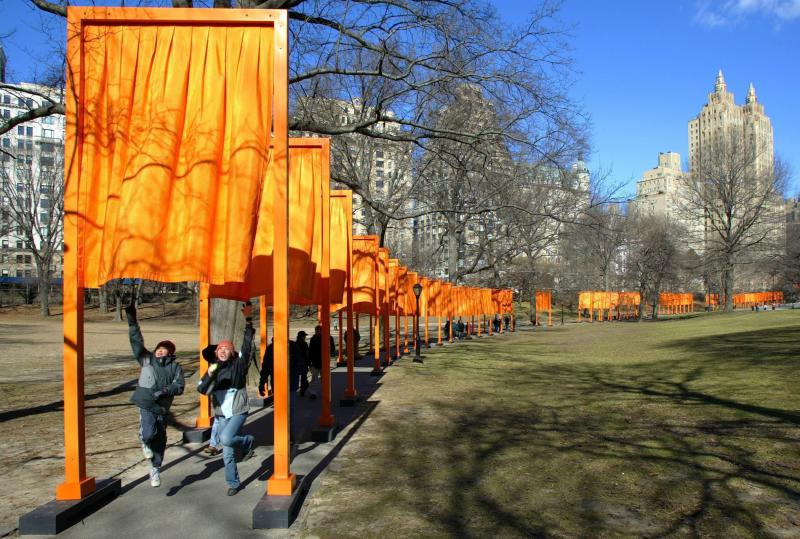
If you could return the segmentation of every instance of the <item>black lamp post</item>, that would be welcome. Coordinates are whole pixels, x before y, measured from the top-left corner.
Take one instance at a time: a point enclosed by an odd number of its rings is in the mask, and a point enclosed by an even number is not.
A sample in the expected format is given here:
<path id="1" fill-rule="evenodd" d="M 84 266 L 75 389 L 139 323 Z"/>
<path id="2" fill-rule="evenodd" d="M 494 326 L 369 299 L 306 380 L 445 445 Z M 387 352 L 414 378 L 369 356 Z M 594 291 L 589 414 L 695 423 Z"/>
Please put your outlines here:
<path id="1" fill-rule="evenodd" d="M 423 361 L 420 355 L 420 340 L 419 321 L 420 309 L 419 304 L 420 296 L 422 292 L 422 285 L 418 283 L 415 283 L 412 288 L 414 295 L 416 299 L 416 314 L 415 331 L 416 335 L 415 342 L 415 357 L 413 362 L 422 363 Z"/>

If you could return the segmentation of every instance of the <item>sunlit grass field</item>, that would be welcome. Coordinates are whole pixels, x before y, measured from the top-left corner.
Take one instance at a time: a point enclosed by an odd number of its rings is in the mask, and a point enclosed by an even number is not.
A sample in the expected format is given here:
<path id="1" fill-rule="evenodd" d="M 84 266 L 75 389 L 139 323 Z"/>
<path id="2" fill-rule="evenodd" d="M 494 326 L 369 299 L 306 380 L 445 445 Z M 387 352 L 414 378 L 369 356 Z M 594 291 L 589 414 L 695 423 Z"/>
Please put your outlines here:
<path id="1" fill-rule="evenodd" d="M 577 324 L 467 341 L 426 352 L 423 366 L 405 358 L 387 371 L 380 388 L 363 407 L 369 416 L 320 478 L 302 519 L 307 531 L 322 537 L 533 537 L 627 536 L 800 537 L 800 311 L 750 312 L 731 314 L 702 314 L 688 319 L 647 322 Z"/>

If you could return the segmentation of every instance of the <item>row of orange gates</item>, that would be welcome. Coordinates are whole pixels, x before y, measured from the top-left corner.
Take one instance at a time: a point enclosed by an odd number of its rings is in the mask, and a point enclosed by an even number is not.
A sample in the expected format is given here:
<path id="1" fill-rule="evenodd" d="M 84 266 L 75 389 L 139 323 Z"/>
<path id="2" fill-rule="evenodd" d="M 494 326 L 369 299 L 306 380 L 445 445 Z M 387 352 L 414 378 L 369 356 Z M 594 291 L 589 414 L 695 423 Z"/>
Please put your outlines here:
<path id="1" fill-rule="evenodd" d="M 590 321 L 598 320 L 627 319 L 638 317 L 641 300 L 639 292 L 581 291 L 579 295 L 578 306 L 578 321 L 584 318 Z M 694 295 L 690 293 L 674 293 L 667 292 L 659 294 L 659 312 L 666 315 L 690 313 L 694 311 Z M 784 302 L 783 292 L 776 291 L 735 294 L 733 298 L 733 306 L 746 308 Z M 719 294 L 706 294 L 705 302 L 707 307 L 714 310 L 719 308 Z M 537 293 L 537 313 L 539 308 L 539 299 Z"/>
<path id="2" fill-rule="evenodd" d="M 781 291 L 768 291 L 766 292 L 751 292 L 734 294 L 732 304 L 737 308 L 749 308 L 759 306 L 771 305 L 784 303 L 784 293 Z M 706 294 L 706 306 L 714 310 L 720 308 L 720 294 Z"/>
<path id="3" fill-rule="evenodd" d="M 449 319 L 452 339 L 453 317 L 467 317 L 480 334 L 484 316 L 512 317 L 512 290 L 459 286 L 417 274 L 380 247 L 376 236 L 352 236 L 352 191 L 330 190 L 330 147 L 328 138 L 288 138 L 288 18 L 285 10 L 222 10 L 68 7 L 64 295 L 64 397 L 65 479 L 55 491 L 58 500 L 80 500 L 96 490 L 95 479 L 87 474 L 84 404 L 83 290 L 117 278 L 140 278 L 163 282 L 198 281 L 202 284 L 199 350 L 208 345 L 210 330 L 209 298 L 260 299 L 262 355 L 267 342 L 266 305 L 272 306 L 274 350 L 274 450 L 272 475 L 267 482 L 267 495 L 290 496 L 298 485 L 290 467 L 288 368 L 289 304 L 320 305 L 323 357 L 328 355 L 331 312 L 347 314 L 347 388 L 342 398 L 354 399 L 353 313 L 372 314 L 375 369 L 380 370 L 381 348 L 386 362 L 391 357 L 390 318 L 395 318 L 395 355 L 401 354 L 400 320 L 418 312 L 415 285 L 420 284 L 419 315 L 426 319 L 438 317 L 438 340 L 442 341 L 442 319 Z M 323 368 L 320 428 L 332 428 L 330 371 Z M 209 427 L 212 421 L 209 397 L 200 396 L 197 428 Z M 199 361 L 201 376 L 208 364 Z"/>

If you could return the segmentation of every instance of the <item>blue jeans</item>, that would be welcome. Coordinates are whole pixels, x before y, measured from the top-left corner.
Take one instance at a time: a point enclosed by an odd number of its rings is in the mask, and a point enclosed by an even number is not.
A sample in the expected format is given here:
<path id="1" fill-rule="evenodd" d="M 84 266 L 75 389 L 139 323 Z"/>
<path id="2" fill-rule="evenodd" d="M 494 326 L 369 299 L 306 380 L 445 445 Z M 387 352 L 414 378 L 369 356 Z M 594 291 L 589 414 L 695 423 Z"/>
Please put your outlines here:
<path id="1" fill-rule="evenodd" d="M 139 435 L 142 442 L 150 447 L 153 453 L 151 460 L 152 467 L 156 468 L 160 468 L 163 460 L 167 442 L 166 427 L 166 415 L 155 414 L 145 409 L 139 408 L 140 416 L 140 426 Z"/>
<path id="2" fill-rule="evenodd" d="M 230 418 L 218 417 L 219 425 L 218 430 L 221 443 L 223 447 L 223 458 L 225 469 L 225 480 L 230 488 L 239 488 L 240 481 L 235 460 L 235 449 L 241 449 L 245 455 L 253 447 L 254 441 L 253 436 L 249 435 L 241 436 L 239 432 L 247 417 L 247 414 L 240 414 Z"/>
<path id="3" fill-rule="evenodd" d="M 215 417 L 212 427 L 209 444 L 210 448 L 211 447 L 219 449 L 221 445 L 220 440 L 219 429 L 219 425 L 221 417 Z"/>

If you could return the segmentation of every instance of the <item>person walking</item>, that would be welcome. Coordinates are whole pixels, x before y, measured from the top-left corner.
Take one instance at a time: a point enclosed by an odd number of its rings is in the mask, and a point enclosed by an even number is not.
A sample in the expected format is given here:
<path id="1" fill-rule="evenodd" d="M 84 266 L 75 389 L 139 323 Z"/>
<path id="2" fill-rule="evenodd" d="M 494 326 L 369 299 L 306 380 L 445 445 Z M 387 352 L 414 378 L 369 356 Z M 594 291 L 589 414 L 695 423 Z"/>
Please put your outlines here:
<path id="1" fill-rule="evenodd" d="M 243 462 L 254 456 L 255 438 L 251 435 L 240 435 L 240 431 L 246 420 L 249 412 L 249 403 L 246 386 L 247 376 L 251 361 L 255 364 L 255 358 L 252 357 L 254 330 L 252 322 L 252 306 L 249 301 L 241 309 L 246 321 L 241 351 L 237 353 L 231 340 L 224 340 L 203 350 L 203 357 L 209 360 L 212 356 L 216 361 L 211 361 L 208 370 L 199 382 L 198 391 L 203 394 L 210 395 L 215 408 L 215 421 L 220 422 L 218 426 L 225 470 L 225 479 L 228 486 L 227 495 L 232 497 L 239 491 L 241 484 L 235 459 L 236 451 L 241 450 Z"/>
<path id="2" fill-rule="evenodd" d="M 316 325 L 314 334 L 311 338 L 309 348 L 309 362 L 311 370 L 310 397 L 312 400 L 317 398 L 316 389 L 319 384 L 322 367 L 330 368 L 330 357 L 336 353 L 336 349 L 333 337 L 330 335 L 330 346 L 329 350 L 330 356 L 323 361 L 321 339 L 322 341 L 322 329 L 320 325 Z"/>
<path id="3" fill-rule="evenodd" d="M 167 440 L 166 425 L 168 413 L 174 397 L 183 393 L 185 384 L 183 372 L 175 357 L 176 347 L 170 340 L 158 342 L 153 353 L 146 349 L 137 318 L 137 311 L 134 298 L 125 308 L 129 329 L 129 337 L 134 357 L 141 368 L 138 383 L 130 400 L 138 407 L 140 418 L 139 436 L 144 457 L 151 462 L 150 483 L 153 488 L 161 486 L 160 469 L 163 461 Z"/>
<path id="4" fill-rule="evenodd" d="M 288 386 L 290 417 L 290 440 L 292 444 L 296 443 L 297 437 L 298 423 L 296 409 L 297 393 L 299 389 L 302 395 L 308 385 L 307 377 L 308 367 L 308 347 L 305 341 L 306 333 L 302 330 L 297 333 L 296 341 L 288 341 L 289 363 L 289 375 Z M 268 390 L 274 390 L 274 339 L 267 348 L 262 363 L 258 391 L 261 398 L 266 398 Z"/>

